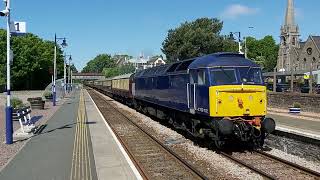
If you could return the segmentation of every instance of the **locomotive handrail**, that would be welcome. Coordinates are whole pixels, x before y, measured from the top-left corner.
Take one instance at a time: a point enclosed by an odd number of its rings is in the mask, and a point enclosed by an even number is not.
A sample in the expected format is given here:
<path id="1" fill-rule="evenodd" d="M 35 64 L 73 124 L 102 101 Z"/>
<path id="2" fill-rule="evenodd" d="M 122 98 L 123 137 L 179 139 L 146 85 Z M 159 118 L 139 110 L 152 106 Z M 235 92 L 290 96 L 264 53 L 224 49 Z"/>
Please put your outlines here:
<path id="1" fill-rule="evenodd" d="M 198 84 L 195 83 L 193 84 L 194 88 L 194 93 L 193 91 L 194 97 L 193 96 L 194 105 L 194 109 L 197 109 L 196 104 L 196 85 Z"/>
<path id="2" fill-rule="evenodd" d="M 189 100 L 190 96 L 189 87 L 190 83 L 187 83 L 187 104 L 189 109 L 190 107 L 190 98 Z"/>
<path id="3" fill-rule="evenodd" d="M 251 92 L 263 92 L 266 90 L 263 90 L 255 88 L 233 88 L 231 89 L 217 90 L 219 92 L 237 92 L 241 91 L 244 92 L 242 91 Z"/>

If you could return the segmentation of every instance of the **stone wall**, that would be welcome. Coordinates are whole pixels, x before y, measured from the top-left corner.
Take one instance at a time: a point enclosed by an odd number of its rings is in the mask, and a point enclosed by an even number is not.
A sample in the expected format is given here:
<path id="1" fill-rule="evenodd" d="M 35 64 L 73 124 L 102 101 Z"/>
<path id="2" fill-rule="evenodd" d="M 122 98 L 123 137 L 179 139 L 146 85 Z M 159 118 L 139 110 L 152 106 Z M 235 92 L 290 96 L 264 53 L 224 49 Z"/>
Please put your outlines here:
<path id="1" fill-rule="evenodd" d="M 277 108 L 288 109 L 288 107 L 292 107 L 295 102 L 300 103 L 301 105 L 302 110 L 306 112 L 315 112 L 319 113 L 320 111 L 320 95 L 313 95 L 298 93 L 293 94 L 289 93 L 280 93 L 268 92 L 268 107 Z"/>
<path id="2" fill-rule="evenodd" d="M 27 98 L 34 97 L 42 97 L 44 92 L 43 90 L 35 90 L 31 91 L 12 91 L 11 93 L 13 98 L 14 97 L 21 99 L 24 102 L 22 103 L 27 103 Z M 1 93 L 0 96 L 0 106 L 5 106 L 6 102 L 6 93 Z"/>

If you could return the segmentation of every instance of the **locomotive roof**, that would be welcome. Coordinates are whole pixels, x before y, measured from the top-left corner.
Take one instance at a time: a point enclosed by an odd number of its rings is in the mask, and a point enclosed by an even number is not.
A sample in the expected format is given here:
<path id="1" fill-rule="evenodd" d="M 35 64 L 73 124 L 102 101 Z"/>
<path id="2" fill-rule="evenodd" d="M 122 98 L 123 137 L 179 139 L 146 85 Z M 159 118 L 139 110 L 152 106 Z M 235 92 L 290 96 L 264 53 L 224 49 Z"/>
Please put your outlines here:
<path id="1" fill-rule="evenodd" d="M 204 56 L 177 62 L 176 63 L 163 65 L 139 71 L 135 74 L 135 77 L 146 77 L 159 76 L 166 75 L 169 73 L 187 73 L 187 69 L 194 69 L 215 67 L 234 66 L 232 67 L 240 66 L 259 67 L 259 65 L 248 59 L 245 59 L 244 55 L 235 53 L 214 53 L 216 54 L 211 54 Z"/>
<path id="2" fill-rule="evenodd" d="M 189 66 L 188 68 L 190 69 L 194 69 L 211 67 L 215 67 L 232 66 L 244 66 L 255 67 L 259 67 L 259 65 L 248 59 L 245 59 L 244 55 L 240 54 L 232 53 L 214 53 L 216 54 L 211 54 L 204 56 L 196 58 Z"/>

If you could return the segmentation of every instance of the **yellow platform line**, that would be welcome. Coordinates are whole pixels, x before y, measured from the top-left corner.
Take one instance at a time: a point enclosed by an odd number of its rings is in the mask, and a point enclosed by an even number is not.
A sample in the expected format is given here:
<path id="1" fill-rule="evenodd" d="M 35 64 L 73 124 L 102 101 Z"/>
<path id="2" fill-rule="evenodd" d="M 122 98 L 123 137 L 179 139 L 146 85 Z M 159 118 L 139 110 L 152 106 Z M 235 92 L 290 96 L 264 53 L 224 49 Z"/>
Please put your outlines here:
<path id="1" fill-rule="evenodd" d="M 91 164 L 90 159 L 89 141 L 88 138 L 89 134 L 88 133 L 88 127 L 86 123 L 87 121 L 87 117 L 84 100 L 83 91 L 81 90 L 80 94 L 79 105 L 78 109 L 77 120 L 75 136 L 73 153 L 72 158 L 72 164 L 71 171 L 70 180 L 77 179 L 92 180 Z"/>

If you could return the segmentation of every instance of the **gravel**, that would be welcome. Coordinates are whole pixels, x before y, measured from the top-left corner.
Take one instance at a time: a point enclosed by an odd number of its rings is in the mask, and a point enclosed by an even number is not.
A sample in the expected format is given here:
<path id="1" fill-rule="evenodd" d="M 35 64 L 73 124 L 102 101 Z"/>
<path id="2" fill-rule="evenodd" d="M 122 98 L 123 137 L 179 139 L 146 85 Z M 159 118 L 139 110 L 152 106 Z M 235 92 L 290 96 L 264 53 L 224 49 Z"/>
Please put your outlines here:
<path id="1" fill-rule="evenodd" d="M 195 167 L 207 170 L 206 171 L 205 174 L 212 179 L 263 179 L 262 177 L 252 172 L 246 168 L 240 166 L 211 150 L 197 146 L 191 140 L 187 139 L 183 136 L 175 131 L 162 125 L 158 122 L 118 102 L 114 101 L 112 102 L 119 108 L 127 112 L 127 115 L 131 117 L 139 123 L 143 125 L 149 129 L 149 132 L 158 137 L 162 141 L 167 143 L 175 152 L 179 152 L 179 155 L 191 162 Z M 105 98 L 110 99 L 109 97 L 105 96 Z"/>
<path id="2" fill-rule="evenodd" d="M 272 150 L 268 152 L 268 153 L 276 156 L 286 160 L 297 164 L 304 167 L 311 169 L 315 171 L 320 172 L 320 163 L 306 160 L 306 159 L 290 154 L 287 153 L 277 149 L 272 149 Z"/>

